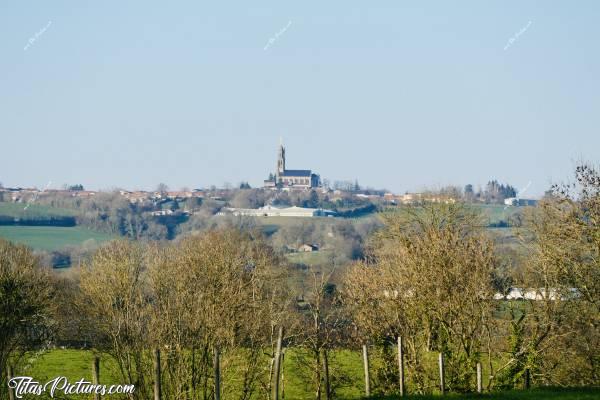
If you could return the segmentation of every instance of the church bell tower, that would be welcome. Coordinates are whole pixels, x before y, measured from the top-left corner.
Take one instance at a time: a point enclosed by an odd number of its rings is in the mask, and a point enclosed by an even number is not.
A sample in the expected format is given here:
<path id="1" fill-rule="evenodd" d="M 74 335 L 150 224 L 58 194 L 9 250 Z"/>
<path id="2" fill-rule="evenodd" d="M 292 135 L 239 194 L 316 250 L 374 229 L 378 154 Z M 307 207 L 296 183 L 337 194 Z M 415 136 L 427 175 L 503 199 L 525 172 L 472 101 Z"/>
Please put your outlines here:
<path id="1" fill-rule="evenodd" d="M 285 170 L 285 149 L 282 143 L 282 139 L 280 137 L 280 143 L 278 153 L 277 165 L 276 174 L 276 181 L 278 184 L 281 180 L 281 178 L 284 174 Z"/>

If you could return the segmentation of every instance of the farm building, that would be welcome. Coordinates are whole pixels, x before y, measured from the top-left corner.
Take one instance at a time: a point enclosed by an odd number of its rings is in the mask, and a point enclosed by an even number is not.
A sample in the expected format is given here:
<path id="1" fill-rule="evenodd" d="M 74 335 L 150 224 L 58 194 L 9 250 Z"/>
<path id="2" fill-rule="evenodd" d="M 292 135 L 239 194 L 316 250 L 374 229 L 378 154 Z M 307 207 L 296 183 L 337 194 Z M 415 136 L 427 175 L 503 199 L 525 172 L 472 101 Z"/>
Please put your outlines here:
<path id="1" fill-rule="evenodd" d="M 330 216 L 334 216 L 336 213 L 330 210 L 311 208 L 305 208 L 294 206 L 293 207 L 281 208 L 275 207 L 271 205 L 269 205 L 256 209 L 229 208 L 225 209 L 227 213 L 230 213 L 237 216 L 273 217 L 274 216 L 297 217 L 307 217 Z"/>
<path id="2" fill-rule="evenodd" d="M 319 250 L 319 246 L 315 244 L 303 244 L 298 248 L 298 252 L 310 252 L 317 251 Z"/>
<path id="3" fill-rule="evenodd" d="M 537 200 L 531 199 L 524 199 L 513 197 L 509 198 L 504 199 L 504 204 L 510 206 L 533 206 L 537 205 Z"/>

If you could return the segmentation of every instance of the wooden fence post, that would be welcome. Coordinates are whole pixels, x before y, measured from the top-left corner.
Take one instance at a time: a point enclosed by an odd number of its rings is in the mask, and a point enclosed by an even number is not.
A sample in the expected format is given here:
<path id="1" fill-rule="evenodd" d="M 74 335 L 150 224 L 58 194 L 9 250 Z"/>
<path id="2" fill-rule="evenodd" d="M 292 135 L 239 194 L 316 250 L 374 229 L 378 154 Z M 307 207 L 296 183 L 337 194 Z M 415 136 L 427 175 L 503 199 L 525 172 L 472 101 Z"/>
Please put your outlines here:
<path id="1" fill-rule="evenodd" d="M 12 365 L 7 364 L 7 384 L 13 377 Z M 15 394 L 14 389 L 9 386 L 8 385 L 8 390 L 9 400 L 15 400 Z"/>
<path id="2" fill-rule="evenodd" d="M 268 396 L 271 396 L 272 391 L 273 375 L 274 365 L 275 357 L 273 356 L 269 361 L 269 377 L 267 389 Z"/>
<path id="3" fill-rule="evenodd" d="M 440 390 L 442 395 L 446 394 L 445 393 L 445 379 L 444 362 L 444 358 L 443 353 L 439 352 L 439 368 L 440 386 Z"/>
<path id="4" fill-rule="evenodd" d="M 93 361 L 92 367 L 93 379 L 93 384 L 98 385 L 99 385 L 100 369 L 100 357 L 96 356 Z M 101 395 L 95 391 L 94 396 L 94 400 L 99 400 L 101 399 Z"/>
<path id="5" fill-rule="evenodd" d="M 285 357 L 286 349 L 282 347 L 281 360 L 281 400 L 285 400 Z"/>
<path id="6" fill-rule="evenodd" d="M 283 326 L 280 326 L 279 329 L 277 342 L 276 349 L 274 370 L 274 379 L 273 392 L 272 396 L 273 400 L 279 400 L 279 390 L 281 367 L 281 360 L 282 344 L 284 332 Z"/>
<path id="7" fill-rule="evenodd" d="M 363 361 L 364 372 L 365 384 L 365 393 L 367 397 L 370 396 L 370 387 L 369 366 L 368 351 L 366 343 L 362 345 Z"/>
<path id="8" fill-rule="evenodd" d="M 405 395 L 405 387 L 404 366 L 404 362 L 403 341 L 402 336 L 398 336 L 397 342 L 398 350 L 398 356 L 399 378 L 399 385 L 400 395 L 401 397 Z"/>
<path id="9" fill-rule="evenodd" d="M 324 349 L 323 358 L 324 377 L 325 395 L 326 400 L 330 400 L 331 398 L 331 393 L 330 378 L 329 373 L 328 354 L 327 349 Z"/>
<path id="10" fill-rule="evenodd" d="M 215 400 L 220 400 L 221 388 L 221 383 L 220 360 L 220 355 L 219 350 L 217 346 L 215 346 L 214 349 L 214 358 L 213 362 L 215 386 Z"/>
<path id="11" fill-rule="evenodd" d="M 161 381 L 161 371 L 160 354 L 160 350 L 157 348 L 154 353 L 154 400 L 162 400 Z"/>
<path id="12" fill-rule="evenodd" d="M 480 362 L 478 362 L 476 366 L 477 370 L 477 391 L 478 393 L 482 393 L 482 366 Z"/>
<path id="13" fill-rule="evenodd" d="M 525 371 L 525 380 L 524 385 L 526 390 L 530 389 L 530 372 L 529 368 L 526 368 Z"/>

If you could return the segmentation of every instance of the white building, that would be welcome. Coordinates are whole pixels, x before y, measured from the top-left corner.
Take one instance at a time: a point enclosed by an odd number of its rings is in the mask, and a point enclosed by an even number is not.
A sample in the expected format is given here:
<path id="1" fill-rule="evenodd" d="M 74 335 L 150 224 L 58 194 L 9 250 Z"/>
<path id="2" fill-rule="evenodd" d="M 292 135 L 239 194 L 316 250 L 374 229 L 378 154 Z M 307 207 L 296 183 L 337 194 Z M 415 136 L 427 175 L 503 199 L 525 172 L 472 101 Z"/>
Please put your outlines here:
<path id="1" fill-rule="evenodd" d="M 275 207 L 271 205 L 269 205 L 256 209 L 226 208 L 225 210 L 236 216 L 272 217 L 275 216 L 299 217 L 335 216 L 335 211 L 313 208 L 305 208 L 294 206 L 293 207 L 281 208 Z"/>
<path id="2" fill-rule="evenodd" d="M 531 199 L 524 199 L 513 197 L 509 197 L 511 198 L 507 198 L 504 200 L 504 204 L 510 206 L 533 206 L 537 205 L 537 200 Z"/>

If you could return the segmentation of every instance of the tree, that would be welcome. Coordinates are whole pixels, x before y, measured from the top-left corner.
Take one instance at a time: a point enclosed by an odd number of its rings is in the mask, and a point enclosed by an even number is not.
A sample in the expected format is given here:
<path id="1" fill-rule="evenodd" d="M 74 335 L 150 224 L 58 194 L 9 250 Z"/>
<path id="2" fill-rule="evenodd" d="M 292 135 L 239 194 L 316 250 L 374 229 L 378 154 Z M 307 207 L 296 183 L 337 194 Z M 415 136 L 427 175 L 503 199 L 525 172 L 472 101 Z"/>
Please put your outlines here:
<path id="1" fill-rule="evenodd" d="M 528 301 L 527 307 L 520 307 L 511 320 L 511 356 L 502 377 L 506 386 L 513 386 L 526 370 L 530 371 L 533 381 L 545 384 L 572 384 L 585 385 L 592 384 L 600 380 L 600 294 L 600 173 L 593 166 L 582 164 L 575 169 L 576 183 L 572 185 L 553 185 L 551 196 L 545 198 L 527 217 L 527 226 L 531 239 L 532 256 L 521 282 L 523 287 L 530 288 L 535 291 L 535 298 Z"/>
<path id="2" fill-rule="evenodd" d="M 358 263 L 349 272 L 345 282 L 344 299 L 354 316 L 354 321 L 363 336 L 373 338 L 386 346 L 394 342 L 398 335 L 402 335 L 407 347 L 408 363 L 413 374 L 411 384 L 415 392 L 426 392 L 431 383 L 425 369 L 423 352 L 433 349 L 444 354 L 447 362 L 447 384 L 450 389 L 458 391 L 470 391 L 474 389 L 472 379 L 475 363 L 479 361 L 488 339 L 487 333 L 492 315 L 493 277 L 496 265 L 492 243 L 481 230 L 479 216 L 462 204 L 427 203 L 418 207 L 407 207 L 403 212 L 384 215 L 385 226 L 375 236 L 365 262 Z"/>
<path id="3" fill-rule="evenodd" d="M 233 229 L 226 229 L 188 237 L 170 245 L 141 245 L 123 241 L 111 243 L 98 251 L 81 273 L 82 309 L 100 334 L 96 346 L 106 351 L 115 358 L 124 382 L 136 384 L 135 399 L 150 398 L 152 377 L 152 361 L 149 349 L 160 348 L 164 361 L 163 392 L 166 398 L 213 399 L 212 360 L 216 348 L 225 359 L 235 360 L 237 372 L 241 378 L 241 391 L 235 393 L 239 399 L 249 399 L 264 382 L 260 381 L 265 364 L 261 364 L 262 351 L 271 344 L 273 327 L 282 323 L 286 289 L 283 269 L 277 268 L 281 261 L 260 239 Z M 223 386 L 225 398 L 233 386 Z"/>
<path id="4" fill-rule="evenodd" d="M 145 252 L 142 245 L 123 240 L 111 242 L 107 245 L 100 248 L 93 256 L 90 262 L 82 267 L 80 284 L 81 298 L 79 306 L 91 325 L 95 327 L 98 334 L 95 343 L 96 348 L 106 350 L 115 360 L 125 384 L 135 384 L 136 389 L 134 395 L 136 399 L 150 398 L 150 390 L 152 361 L 149 357 L 148 346 L 150 311 L 146 295 Z"/>
<path id="5" fill-rule="evenodd" d="M 172 398 L 210 398 L 212 369 L 211 359 L 214 349 L 218 348 L 224 357 L 231 352 L 240 356 L 238 370 L 243 382 L 238 398 L 249 399 L 256 389 L 258 374 L 261 370 L 260 358 L 263 348 L 271 343 L 270 333 L 275 325 L 281 324 L 285 286 L 281 269 L 276 267 L 280 262 L 271 250 L 259 240 L 239 231 L 229 229 L 187 238 L 176 246 L 156 250 L 149 266 L 150 279 L 149 284 L 153 299 L 152 338 L 156 343 L 168 347 L 169 364 L 166 371 L 169 377 L 169 388 Z"/>
<path id="6" fill-rule="evenodd" d="M 308 372 L 308 378 L 312 384 L 316 400 L 321 400 L 323 393 L 326 400 L 333 398 L 335 385 L 338 379 L 337 373 L 333 374 L 333 369 L 330 363 L 334 355 L 330 351 L 340 340 L 341 332 L 346 326 L 347 320 L 338 304 L 336 287 L 331 281 L 335 268 L 326 273 L 310 270 L 310 291 L 307 296 L 303 296 L 303 302 L 299 315 L 299 324 L 296 339 L 298 345 L 308 351 L 294 354 L 295 359 L 304 371 L 299 372 Z"/>
<path id="7" fill-rule="evenodd" d="M 251 187 L 248 182 L 241 182 L 239 188 L 242 189 L 251 189 Z"/>
<path id="8" fill-rule="evenodd" d="M 70 185 L 68 188 L 69 191 L 83 191 L 84 189 L 83 185 L 81 184 L 77 184 L 73 185 Z"/>
<path id="9" fill-rule="evenodd" d="M 39 267 L 37 259 L 26 246 L 16 245 L 0 238 L 0 397 L 5 398 L 6 392 L 6 368 L 10 360 L 15 361 L 48 337 L 52 323 L 52 305 L 53 291 L 52 278 Z"/>
<path id="10" fill-rule="evenodd" d="M 169 189 L 167 185 L 163 183 L 159 183 L 157 186 L 156 191 L 162 195 L 166 194 L 167 193 Z"/>
<path id="11" fill-rule="evenodd" d="M 464 188 L 464 196 L 466 201 L 471 202 L 475 199 L 475 195 L 474 191 L 473 186 L 472 184 L 466 184 Z"/>
<path id="12" fill-rule="evenodd" d="M 307 200 L 303 202 L 303 206 L 306 207 L 311 208 L 315 208 L 319 207 L 319 201 L 320 203 L 319 197 L 316 191 L 312 189 L 309 193 L 308 199 Z"/>
<path id="13" fill-rule="evenodd" d="M 243 190 L 237 190 L 233 196 L 230 202 L 231 206 L 237 208 L 250 208 L 255 209 L 264 206 L 266 201 L 266 197 L 264 191 L 259 189 L 245 189 Z"/>

